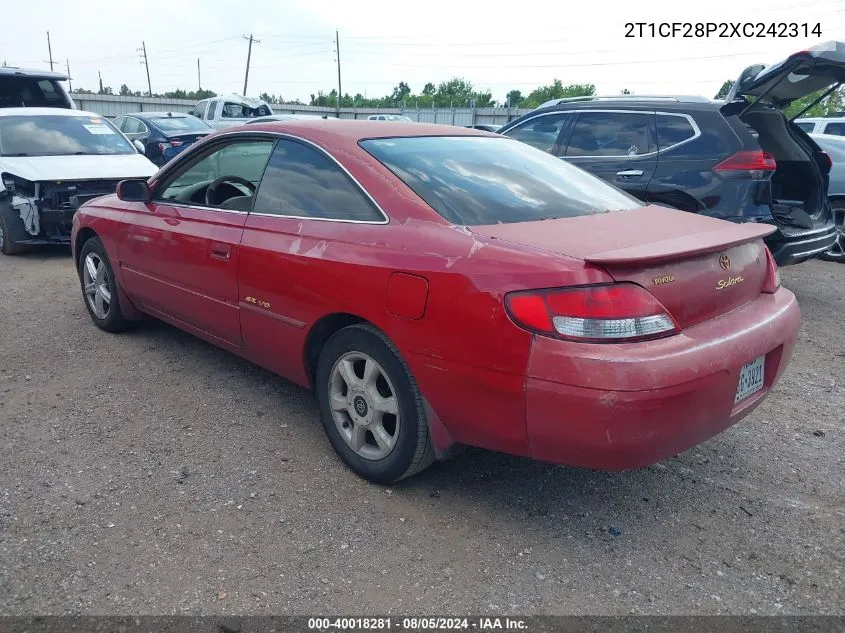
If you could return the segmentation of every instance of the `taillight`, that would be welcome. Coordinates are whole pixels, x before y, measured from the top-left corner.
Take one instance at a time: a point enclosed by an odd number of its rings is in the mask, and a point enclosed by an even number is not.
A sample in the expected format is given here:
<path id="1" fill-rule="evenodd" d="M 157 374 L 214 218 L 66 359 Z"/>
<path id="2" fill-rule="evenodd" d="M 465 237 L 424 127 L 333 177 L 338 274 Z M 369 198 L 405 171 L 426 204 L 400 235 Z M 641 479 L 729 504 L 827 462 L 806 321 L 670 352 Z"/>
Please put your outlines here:
<path id="1" fill-rule="evenodd" d="M 727 178 L 748 178 L 756 180 L 768 179 L 776 169 L 777 165 L 773 155 L 768 152 L 760 150 L 744 150 L 736 153 L 714 166 L 713 170 Z"/>
<path id="2" fill-rule="evenodd" d="M 832 160 L 830 156 L 827 152 L 823 151 L 819 151 L 818 153 L 823 163 L 828 167 L 825 173 L 829 173 L 833 165 Z"/>
<path id="3" fill-rule="evenodd" d="M 781 287 L 781 282 L 778 267 L 771 252 L 767 246 L 765 249 L 767 260 L 767 271 L 761 291 L 764 293 L 771 294 L 775 293 Z"/>
<path id="4" fill-rule="evenodd" d="M 607 342 L 636 341 L 666 336 L 680 331 L 678 325 L 658 300 L 642 287 L 632 283 L 613 284 L 554 289 L 511 292 L 504 297 L 507 311 L 516 324 L 532 332 L 557 338 L 587 342 Z"/>
<path id="5" fill-rule="evenodd" d="M 169 142 L 174 147 L 178 147 L 182 145 L 183 143 L 182 141 L 178 140 L 171 139 Z"/>

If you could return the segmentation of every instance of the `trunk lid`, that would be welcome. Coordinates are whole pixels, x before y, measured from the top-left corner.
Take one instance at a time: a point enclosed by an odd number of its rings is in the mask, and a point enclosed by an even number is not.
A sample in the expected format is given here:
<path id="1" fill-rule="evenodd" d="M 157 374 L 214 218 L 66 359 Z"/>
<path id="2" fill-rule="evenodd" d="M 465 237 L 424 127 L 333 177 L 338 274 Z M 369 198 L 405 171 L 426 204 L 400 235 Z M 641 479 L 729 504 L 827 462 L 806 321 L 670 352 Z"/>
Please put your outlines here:
<path id="1" fill-rule="evenodd" d="M 190 144 L 195 142 L 211 133 L 211 129 L 208 133 L 183 133 L 167 134 L 167 141 L 180 145 L 185 144 Z"/>
<path id="2" fill-rule="evenodd" d="M 618 282 L 627 281 L 641 285 L 661 302 L 682 328 L 719 316 L 753 300 L 761 293 L 767 273 L 767 257 L 762 238 L 776 230 L 773 225 L 752 223 L 739 224 L 655 206 L 582 217 L 531 222 L 467 227 L 473 233 L 578 258 L 603 268 Z"/>
<path id="3" fill-rule="evenodd" d="M 796 53 L 781 61 L 768 67 L 761 64 L 750 66 L 742 72 L 725 99 L 726 104 L 742 96 L 758 99 L 762 98 L 777 107 L 784 107 L 796 100 L 839 83 L 845 82 L 845 43 L 837 41 L 828 41 Z"/>

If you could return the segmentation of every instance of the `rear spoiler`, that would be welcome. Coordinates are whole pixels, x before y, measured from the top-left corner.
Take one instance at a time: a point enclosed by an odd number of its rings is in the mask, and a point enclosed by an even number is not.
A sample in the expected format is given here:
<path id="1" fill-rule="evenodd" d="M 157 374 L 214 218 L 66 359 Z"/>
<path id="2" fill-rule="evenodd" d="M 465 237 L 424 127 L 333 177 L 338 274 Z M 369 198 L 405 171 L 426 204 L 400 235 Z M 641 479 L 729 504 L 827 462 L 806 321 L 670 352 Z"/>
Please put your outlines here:
<path id="1" fill-rule="evenodd" d="M 584 255 L 582 260 L 599 265 L 640 265 L 646 263 L 656 263 L 715 252 L 765 237 L 776 231 L 776 227 L 770 224 L 742 223 L 731 227 L 731 237 L 726 239 L 725 230 L 720 228 L 705 232 L 698 232 L 693 235 L 672 238 L 660 241 Z"/>

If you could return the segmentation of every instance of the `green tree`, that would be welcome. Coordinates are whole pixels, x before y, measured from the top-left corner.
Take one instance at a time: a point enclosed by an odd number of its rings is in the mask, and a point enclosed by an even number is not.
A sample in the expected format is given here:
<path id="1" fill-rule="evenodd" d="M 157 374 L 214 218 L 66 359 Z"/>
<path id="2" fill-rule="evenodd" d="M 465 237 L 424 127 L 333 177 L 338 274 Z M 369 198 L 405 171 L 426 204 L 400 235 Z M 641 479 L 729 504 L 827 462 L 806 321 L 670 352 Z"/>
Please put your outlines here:
<path id="1" fill-rule="evenodd" d="M 563 98 L 595 95 L 595 84 L 572 84 L 565 86 L 556 77 L 551 85 L 541 86 L 533 90 L 528 96 L 522 105 L 523 107 L 534 108 L 549 100 Z"/>
<path id="2" fill-rule="evenodd" d="M 394 87 L 390 99 L 393 103 L 399 105 L 402 101 L 406 101 L 411 95 L 411 90 L 408 84 L 400 81 L 398 85 Z"/>
<path id="3" fill-rule="evenodd" d="M 421 95 L 430 97 L 434 95 L 436 91 L 436 87 L 433 83 L 429 82 L 430 83 L 426 83 L 422 91 Z"/>
<path id="4" fill-rule="evenodd" d="M 122 84 L 119 90 L 119 95 L 122 96 L 131 96 L 132 92 L 129 88 L 127 84 Z"/>
<path id="5" fill-rule="evenodd" d="M 726 80 L 722 85 L 717 93 L 714 97 L 714 99 L 719 100 L 723 100 L 726 98 L 734 83 L 734 81 L 730 80 Z"/>
<path id="6" fill-rule="evenodd" d="M 839 89 L 826 97 L 801 115 L 803 117 L 818 117 L 829 116 L 845 109 L 845 89 Z M 811 94 L 795 101 L 785 108 L 784 112 L 788 117 L 792 117 L 803 110 L 828 89 L 827 88 Z"/>
<path id="7" fill-rule="evenodd" d="M 515 89 L 508 92 L 506 96 L 506 100 L 507 104 L 511 107 L 519 107 L 520 105 L 525 99 L 520 90 Z"/>

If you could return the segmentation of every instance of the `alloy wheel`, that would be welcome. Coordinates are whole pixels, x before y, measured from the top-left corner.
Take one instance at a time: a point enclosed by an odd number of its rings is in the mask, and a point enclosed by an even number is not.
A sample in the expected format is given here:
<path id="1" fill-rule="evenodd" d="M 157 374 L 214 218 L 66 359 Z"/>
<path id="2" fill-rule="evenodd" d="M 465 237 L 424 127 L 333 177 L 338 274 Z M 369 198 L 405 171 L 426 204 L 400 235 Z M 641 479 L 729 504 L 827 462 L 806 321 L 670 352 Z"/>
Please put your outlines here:
<path id="1" fill-rule="evenodd" d="M 108 271 L 104 262 L 96 253 L 91 252 L 86 255 L 83 268 L 84 292 L 89 305 L 96 318 L 103 320 L 108 316 L 111 305 L 112 297 L 109 287 Z"/>
<path id="2" fill-rule="evenodd" d="M 845 208 L 834 208 L 833 213 L 836 232 L 836 241 L 831 247 L 827 254 L 832 258 L 841 259 L 845 258 Z"/>
<path id="3" fill-rule="evenodd" d="M 332 417 L 341 436 L 350 448 L 363 458 L 370 460 L 379 460 L 387 457 L 396 445 L 400 428 L 400 415 L 397 395 L 386 372 L 378 362 L 366 354 L 356 351 L 346 353 L 337 360 L 331 371 L 329 381 L 329 398 Z"/>

